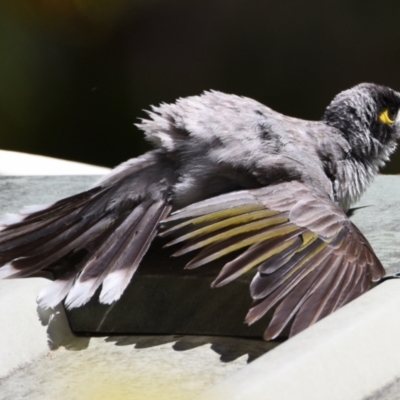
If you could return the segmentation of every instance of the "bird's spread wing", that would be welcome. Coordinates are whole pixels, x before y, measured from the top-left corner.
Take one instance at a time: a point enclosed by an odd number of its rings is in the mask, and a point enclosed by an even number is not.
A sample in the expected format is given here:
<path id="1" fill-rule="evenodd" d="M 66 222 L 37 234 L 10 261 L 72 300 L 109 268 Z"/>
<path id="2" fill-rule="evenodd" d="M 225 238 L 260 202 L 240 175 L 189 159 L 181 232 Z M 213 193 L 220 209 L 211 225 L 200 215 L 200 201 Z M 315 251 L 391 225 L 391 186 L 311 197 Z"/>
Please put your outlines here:
<path id="1" fill-rule="evenodd" d="M 312 189 L 297 181 L 290 181 L 257 189 L 234 192 L 216 197 L 191 205 L 172 214 L 165 222 L 170 228 L 161 233 L 162 236 L 183 233 L 168 244 L 186 243 L 175 255 L 179 255 L 195 250 L 201 250 L 185 268 L 195 268 L 234 252 L 234 259 L 224 266 L 212 285 L 216 287 L 224 285 L 257 266 L 257 272 L 250 285 L 250 293 L 255 302 L 245 318 L 248 324 L 254 323 L 273 307 L 277 306 L 264 338 L 268 340 L 277 337 L 291 321 L 291 336 L 299 332 L 369 289 L 371 283 L 380 279 L 386 273 L 367 240 L 340 209 L 322 192 Z M 238 249 L 243 251 L 237 256 Z"/>
<path id="2" fill-rule="evenodd" d="M 38 300 L 40 305 L 47 307 L 54 307 L 67 296 L 66 305 L 72 308 L 86 303 L 101 284 L 100 302 L 108 304 L 120 298 L 157 232 L 159 221 L 167 216 L 171 208 L 167 201 L 172 180 L 173 171 L 161 154 L 154 152 L 124 164 L 96 187 L 90 190 L 37 209 L 30 209 L 17 215 L 6 216 L 0 226 L 0 278 L 11 278 L 28 276 L 45 269 L 55 270 L 60 277 L 41 293 Z"/>

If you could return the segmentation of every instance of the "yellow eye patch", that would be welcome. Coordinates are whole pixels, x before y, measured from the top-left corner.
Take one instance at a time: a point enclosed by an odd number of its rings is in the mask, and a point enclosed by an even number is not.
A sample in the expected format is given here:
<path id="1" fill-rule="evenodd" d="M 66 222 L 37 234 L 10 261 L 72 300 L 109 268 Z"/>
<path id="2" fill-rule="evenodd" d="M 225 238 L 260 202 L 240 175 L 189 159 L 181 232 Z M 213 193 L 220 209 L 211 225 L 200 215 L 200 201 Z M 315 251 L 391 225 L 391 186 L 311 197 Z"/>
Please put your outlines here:
<path id="1" fill-rule="evenodd" d="M 391 125 L 392 124 L 395 122 L 395 119 L 392 119 L 393 117 L 390 113 L 389 109 L 385 109 L 379 116 L 379 121 L 385 124 Z"/>

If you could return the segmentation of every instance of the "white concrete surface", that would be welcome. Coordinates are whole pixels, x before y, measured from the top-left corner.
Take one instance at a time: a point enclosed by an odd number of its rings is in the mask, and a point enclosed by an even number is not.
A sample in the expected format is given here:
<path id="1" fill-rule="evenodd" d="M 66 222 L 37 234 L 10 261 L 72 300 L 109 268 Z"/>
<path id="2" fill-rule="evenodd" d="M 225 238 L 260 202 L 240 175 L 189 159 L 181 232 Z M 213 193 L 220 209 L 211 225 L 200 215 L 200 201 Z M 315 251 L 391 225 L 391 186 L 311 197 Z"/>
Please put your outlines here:
<path id="1" fill-rule="evenodd" d="M 0 280 L 0 400 L 18 399 L 43 400 L 86 400 L 117 399 L 186 400 L 245 366 L 250 358 L 257 357 L 277 345 L 259 340 L 251 341 L 245 339 L 184 336 L 117 336 L 105 338 L 76 337 L 70 331 L 65 314 L 61 308 L 53 312 L 46 312 L 37 309 L 35 298 L 37 294 L 48 282 L 45 278 L 28 278 L 24 280 Z"/>
<path id="2" fill-rule="evenodd" d="M 46 327 L 41 325 L 36 310 L 37 306 L 36 299 L 38 292 L 42 289 L 49 283 L 47 279 L 41 278 L 31 278 L 24 280 L 7 280 L 0 281 L 0 378 L 4 377 L 16 368 L 29 363 L 49 351 L 46 332 Z"/>
<path id="3" fill-rule="evenodd" d="M 397 394 L 385 398 L 385 389 L 399 376 L 400 366 L 400 281 L 387 281 L 297 336 L 267 352 L 276 345 L 244 339 L 158 336 L 154 337 L 132 336 L 101 338 L 76 338 L 70 332 L 63 313 L 50 314 L 48 322 L 42 314 L 40 323 L 34 299 L 36 294 L 47 282 L 42 278 L 31 278 L 24 280 L 0 281 L 0 360 L 0 399 L 52 399 L 57 390 L 60 400 L 85 399 L 93 398 L 100 399 L 156 399 L 160 400 L 189 399 L 197 395 L 196 400 L 233 399 L 248 400 L 316 400 L 397 399 Z M 266 353 L 248 365 L 248 354 L 256 357 Z"/>
<path id="4" fill-rule="evenodd" d="M 64 160 L 38 155 L 16 152 L 12 151 L 0 150 L 0 175 L 8 175 L 12 176 L 19 175 L 101 175 L 106 173 L 111 170 L 105 167 L 95 166 L 77 162 Z"/>
<path id="5" fill-rule="evenodd" d="M 396 380 L 400 373 L 400 279 L 385 282 L 328 317 L 262 356 L 249 365 L 203 393 L 195 400 L 214 400 L 218 399 L 247 400 L 353 400 L 365 398 Z M 383 399 L 385 393 L 381 391 L 378 398 Z"/>
<path id="6" fill-rule="evenodd" d="M 61 347 L 57 350 L 49 352 L 26 366 L 17 370 L 7 378 L 0 382 L 0 400 L 17 400 L 22 399 L 41 400 L 187 400 L 211 385 L 230 375 L 246 365 L 248 355 L 244 354 L 229 362 L 220 362 L 220 355 L 211 348 L 213 337 L 203 341 L 199 338 L 187 338 L 192 347 L 179 350 L 180 338 L 165 336 L 160 337 L 136 337 L 92 338 L 88 341 L 83 338 L 76 341 L 77 346 L 82 341 L 82 346 L 69 349 Z M 245 339 L 227 339 L 232 347 L 240 347 Z M 197 344 L 194 339 L 200 339 Z"/>

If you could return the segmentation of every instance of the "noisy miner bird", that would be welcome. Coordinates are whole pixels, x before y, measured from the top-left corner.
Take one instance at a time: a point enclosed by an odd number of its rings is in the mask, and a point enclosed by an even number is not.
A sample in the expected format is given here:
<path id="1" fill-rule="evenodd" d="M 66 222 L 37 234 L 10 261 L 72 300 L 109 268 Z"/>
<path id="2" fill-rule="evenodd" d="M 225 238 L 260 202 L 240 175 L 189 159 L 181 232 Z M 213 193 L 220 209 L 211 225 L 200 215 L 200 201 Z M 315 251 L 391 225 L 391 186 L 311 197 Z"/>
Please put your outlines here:
<path id="1" fill-rule="evenodd" d="M 338 94 L 326 109 L 320 121 L 307 121 L 283 115 L 249 98 L 212 91 L 155 107 L 138 126 L 157 149 L 119 165 L 90 190 L 45 206 L 32 207 L 2 219 L 0 235 L 0 278 L 26 277 L 44 269 L 51 270 L 67 264 L 61 277 L 50 285 L 39 295 L 38 302 L 42 307 L 53 307 L 64 299 L 68 308 L 83 306 L 102 285 L 99 301 L 107 305 L 118 300 L 128 285 L 155 236 L 175 236 L 169 244 L 186 243 L 175 255 L 200 250 L 185 268 L 196 268 L 229 254 L 233 257 L 222 269 L 211 286 L 218 287 L 226 284 L 253 268 L 258 268 L 250 285 L 250 294 L 254 301 L 245 319 L 249 325 L 260 319 L 270 308 L 277 307 L 264 336 L 266 340 L 279 336 L 287 324 L 292 323 L 290 334 L 294 335 L 363 293 L 384 276 L 385 271 L 365 237 L 349 219 L 345 213 L 359 198 L 395 149 L 400 133 L 399 118 L 400 94 L 387 87 L 365 82 Z M 167 228 L 160 231 L 160 222 Z"/>

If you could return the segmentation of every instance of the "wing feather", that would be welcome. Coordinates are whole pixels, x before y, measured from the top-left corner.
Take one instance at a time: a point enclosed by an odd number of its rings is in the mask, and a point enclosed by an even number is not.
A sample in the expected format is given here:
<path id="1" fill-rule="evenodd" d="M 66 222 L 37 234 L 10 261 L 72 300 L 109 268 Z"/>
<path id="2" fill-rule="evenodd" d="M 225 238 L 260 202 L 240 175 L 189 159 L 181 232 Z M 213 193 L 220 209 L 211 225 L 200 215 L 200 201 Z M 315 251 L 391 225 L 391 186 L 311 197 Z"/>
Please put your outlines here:
<path id="1" fill-rule="evenodd" d="M 242 249 L 242 254 L 237 255 L 223 267 L 211 286 L 218 287 L 227 284 L 257 266 L 258 270 L 250 285 L 250 293 L 255 302 L 246 316 L 245 322 L 251 324 L 263 317 L 269 310 L 276 307 L 273 318 L 264 336 L 265 340 L 275 338 L 293 321 L 290 335 L 294 335 L 368 290 L 372 281 L 378 280 L 386 273 L 366 239 L 327 194 L 298 181 L 291 181 L 256 189 L 231 193 L 194 204 L 176 212 L 162 223 L 168 227 L 161 236 L 176 235 L 169 245 L 187 243 L 173 255 L 178 256 L 194 250 L 202 250 L 187 264 L 186 268 L 195 268 Z"/>
<path id="2" fill-rule="evenodd" d="M 172 206 L 166 205 L 164 201 L 160 201 L 151 205 L 148 210 L 143 216 L 134 231 L 132 231 L 122 249 L 122 253 L 113 265 L 103 282 L 103 286 L 100 296 L 100 301 L 105 304 L 109 304 L 119 299 L 138 267 L 140 262 L 147 251 L 156 234 L 159 221 L 167 216 Z"/>
<path id="3" fill-rule="evenodd" d="M 314 270 L 298 283 L 295 290 L 291 291 L 278 306 L 268 327 L 263 337 L 267 340 L 273 339 L 278 336 L 289 323 L 292 318 L 298 313 L 304 303 L 310 296 L 314 292 L 320 288 L 327 276 L 324 270 L 325 270 L 326 264 L 330 261 L 328 256 L 324 261 L 319 264 Z"/>
<path id="4" fill-rule="evenodd" d="M 131 160 L 111 172 L 97 187 L 46 206 L 37 206 L 25 211 L 14 217 L 9 217 L 1 222 L 0 245 L 0 278 L 28 276 L 44 269 L 56 272 L 58 280 L 38 298 L 43 307 L 52 307 L 66 296 L 66 304 L 71 308 L 84 304 L 92 297 L 98 287 L 103 283 L 103 289 L 100 300 L 109 303 L 119 298 L 132 277 L 155 235 L 161 219 L 166 217 L 170 211 L 169 198 L 171 189 L 175 180 L 173 161 L 166 157 L 165 152 L 156 150 L 136 159 Z"/>

